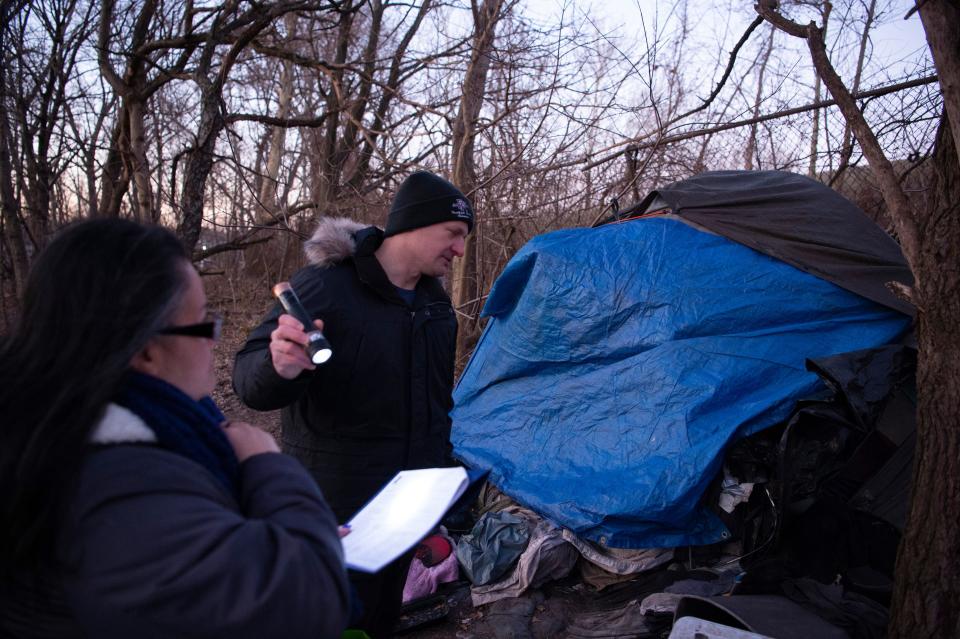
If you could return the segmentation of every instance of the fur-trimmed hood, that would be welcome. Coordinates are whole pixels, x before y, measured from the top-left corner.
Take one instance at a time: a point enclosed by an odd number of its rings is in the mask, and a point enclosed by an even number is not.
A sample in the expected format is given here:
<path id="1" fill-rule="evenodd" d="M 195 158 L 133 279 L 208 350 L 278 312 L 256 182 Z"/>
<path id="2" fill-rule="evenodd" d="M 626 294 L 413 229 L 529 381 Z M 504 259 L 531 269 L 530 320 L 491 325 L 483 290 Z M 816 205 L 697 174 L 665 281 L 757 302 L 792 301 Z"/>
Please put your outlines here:
<path id="1" fill-rule="evenodd" d="M 308 260 L 311 264 L 322 267 L 328 267 L 354 255 L 357 247 L 355 233 L 369 226 L 344 217 L 325 217 L 320 219 L 315 230 L 310 239 L 304 243 L 304 250 Z"/>

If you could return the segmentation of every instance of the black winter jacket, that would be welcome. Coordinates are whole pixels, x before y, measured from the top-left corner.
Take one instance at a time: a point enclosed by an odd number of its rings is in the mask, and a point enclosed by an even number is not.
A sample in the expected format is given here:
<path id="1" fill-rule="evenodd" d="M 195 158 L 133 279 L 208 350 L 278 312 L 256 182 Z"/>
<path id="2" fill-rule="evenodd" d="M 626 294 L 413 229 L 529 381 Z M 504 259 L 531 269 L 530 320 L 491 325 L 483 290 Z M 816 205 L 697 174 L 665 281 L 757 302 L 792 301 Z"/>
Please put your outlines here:
<path id="1" fill-rule="evenodd" d="M 269 312 L 236 357 L 233 377 L 234 389 L 245 404 L 257 410 L 281 409 L 283 451 L 298 457 L 312 473 L 340 521 L 346 521 L 399 470 L 444 465 L 448 458 L 456 334 L 457 326 L 452 306 L 439 280 L 425 275 L 418 280 L 414 305 L 407 306 L 385 274 L 374 254 L 384 238 L 378 227 L 365 228 L 347 219 L 325 219 L 306 247 L 313 264 L 296 273 L 290 281 L 311 316 L 324 320 L 324 331 L 334 353 L 328 362 L 289 381 L 275 373 L 269 351 L 270 335 L 282 310 L 279 303 Z"/>

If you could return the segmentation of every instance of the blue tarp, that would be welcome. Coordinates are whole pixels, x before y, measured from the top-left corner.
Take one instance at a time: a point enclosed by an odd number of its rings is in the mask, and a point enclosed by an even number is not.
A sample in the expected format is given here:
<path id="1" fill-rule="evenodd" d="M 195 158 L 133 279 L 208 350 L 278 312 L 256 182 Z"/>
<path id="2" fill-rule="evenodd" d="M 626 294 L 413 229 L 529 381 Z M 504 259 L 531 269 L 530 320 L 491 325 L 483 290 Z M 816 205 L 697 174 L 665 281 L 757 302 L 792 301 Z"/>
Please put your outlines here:
<path id="1" fill-rule="evenodd" d="M 895 342 L 909 326 L 910 318 L 749 248 L 663 216 L 587 229 L 564 230 L 536 237 L 515 255 L 493 287 L 483 313 L 491 318 L 456 389 L 452 439 L 456 455 L 470 466 L 491 470 L 490 480 L 513 498 L 579 535 L 611 547 L 634 548 L 697 545 L 719 541 L 727 534 L 724 526 L 700 501 L 707 486 L 720 469 L 724 448 L 732 441 L 784 420 L 797 401 L 822 390 L 816 375 L 805 370 L 805 360 Z"/>

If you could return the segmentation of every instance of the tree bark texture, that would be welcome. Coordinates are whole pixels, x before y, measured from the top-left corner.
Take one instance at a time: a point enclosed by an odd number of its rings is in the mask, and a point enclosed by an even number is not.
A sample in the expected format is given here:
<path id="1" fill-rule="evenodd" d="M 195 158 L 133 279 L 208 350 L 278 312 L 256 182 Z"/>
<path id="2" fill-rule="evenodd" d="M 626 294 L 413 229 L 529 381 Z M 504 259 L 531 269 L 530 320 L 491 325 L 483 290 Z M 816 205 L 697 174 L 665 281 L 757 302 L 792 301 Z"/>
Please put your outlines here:
<path id="1" fill-rule="evenodd" d="M 946 116 L 942 119 L 932 163 L 934 182 L 930 199 L 918 221 L 922 249 L 916 266 L 918 307 L 917 336 L 920 355 L 918 363 L 918 434 L 911 511 L 898 556 L 889 636 L 893 639 L 960 637 L 960 573 L 956 570 L 960 559 L 960 528 L 955 521 L 960 509 L 960 317 L 960 141 L 951 113 L 960 111 L 960 93 L 949 94 L 942 75 Z M 942 17 L 942 10 L 953 11 L 954 23 L 943 23 L 924 16 L 928 39 L 945 82 L 955 81 L 958 68 L 941 70 L 940 63 L 960 60 L 960 35 L 957 31 L 957 6 L 936 0 L 921 8 L 921 16 L 927 11 Z"/>
<path id="2" fill-rule="evenodd" d="M 775 29 L 771 28 L 764 51 L 761 56 L 757 80 L 757 85 L 752 114 L 752 118 L 758 118 L 761 109 L 765 74 L 773 48 Z M 758 122 L 750 127 L 748 140 L 744 155 L 744 169 L 753 170 L 753 160 L 756 150 Z M 817 102 L 819 100 L 819 83 L 815 90 Z M 815 131 L 812 144 L 816 144 L 816 133 Z M 814 122 L 819 122 L 816 114 Z"/>
<path id="3" fill-rule="evenodd" d="M 98 115 L 93 134 L 87 141 L 83 154 L 84 158 L 83 167 L 87 184 L 88 200 L 88 217 L 93 218 L 99 216 L 99 207 L 97 182 L 97 154 L 99 142 L 106 119 L 116 101 L 116 99 L 104 102 Z M 78 132 L 78 139 L 82 137 Z"/>
<path id="4" fill-rule="evenodd" d="M 484 98 L 492 48 L 495 40 L 496 26 L 501 14 L 502 0 L 483 0 L 480 6 L 474 6 L 475 29 L 473 38 L 471 58 L 464 80 L 459 111 L 453 126 L 452 152 L 453 160 L 453 182 L 476 204 L 477 177 L 474 156 L 474 142 L 477 131 L 477 122 Z M 479 335 L 479 318 L 481 290 L 478 263 L 479 257 L 478 244 L 482 229 L 480 215 L 476 215 L 473 233 L 466 238 L 463 257 L 455 261 L 451 289 L 454 307 L 460 311 L 457 344 L 457 362 L 460 363 L 471 350 Z"/>
<path id="5" fill-rule="evenodd" d="M 279 175 L 282 159 L 285 152 L 286 127 L 275 126 L 270 130 L 268 155 L 259 195 L 261 209 L 258 219 L 262 223 L 275 219 L 279 210 L 278 191 Z M 294 85 L 294 77 L 293 62 L 285 59 L 282 63 L 282 71 L 277 92 L 278 103 L 276 117 L 285 119 L 290 116 Z M 286 39 L 289 43 L 296 35 L 297 17 L 295 13 L 289 13 L 284 17 L 287 34 Z"/>
<path id="6" fill-rule="evenodd" d="M 101 11 L 98 33 L 98 64 L 101 74 L 121 100 L 121 104 L 111 140 L 111 144 L 101 181 L 102 191 L 99 209 L 101 215 L 115 217 L 119 215 L 123 200 L 132 178 L 137 190 L 134 206 L 135 217 L 145 221 L 152 219 L 152 191 L 150 187 L 149 168 L 145 147 L 143 118 L 146 98 L 145 92 L 147 67 L 142 56 L 130 54 L 122 77 L 113 67 L 109 55 L 114 17 L 115 0 L 104 0 Z M 146 42 L 157 7 L 153 0 L 147 0 L 140 8 L 131 35 L 127 50 L 134 51 Z"/>
<path id="7" fill-rule="evenodd" d="M 344 66 L 346 62 L 352 37 L 355 12 L 352 0 L 347 0 L 343 3 L 337 34 L 334 57 L 334 69 L 329 73 L 330 87 L 325 96 L 325 110 L 329 116 L 321 135 L 317 135 L 315 165 L 311 190 L 313 201 L 322 208 L 335 200 L 338 194 L 340 167 L 335 164 L 338 147 L 337 141 L 340 128 L 340 113 L 348 107 L 344 102 Z"/>
<path id="8" fill-rule="evenodd" d="M 817 159 L 819 152 L 820 123 L 822 115 L 821 110 L 814 110 L 813 115 L 812 128 L 810 146 L 810 156 L 808 162 L 808 176 L 816 180 L 818 173 L 817 166 Z M 829 23 L 829 17 L 832 10 L 832 4 L 828 1 L 822 4 L 821 9 L 821 18 L 823 26 L 821 36 L 825 41 L 826 35 L 826 30 Z M 819 74 L 816 74 L 814 85 L 814 102 L 819 102 L 821 99 L 821 79 Z"/>
<path id="9" fill-rule="evenodd" d="M 184 171 L 180 203 L 181 217 L 176 233 L 189 252 L 193 251 L 200 237 L 206 180 L 213 165 L 215 147 L 217 139 L 225 124 L 221 108 L 221 85 L 209 84 L 202 89 L 201 116 L 196 145 L 191 151 Z"/>
<path id="10" fill-rule="evenodd" d="M 927 0 L 920 3 L 920 16 L 939 77 L 945 111 L 952 125 L 952 136 L 955 147 L 960 149 L 960 123 L 960 103 L 960 3 L 956 0 Z"/>
<path id="11" fill-rule="evenodd" d="M 13 182 L 13 168 L 11 162 L 10 146 L 9 142 L 10 134 L 8 117 L 3 113 L 0 117 L 0 206 L 2 210 L 4 235 L 10 254 L 13 269 L 15 293 L 19 299 L 23 295 L 29 266 L 26 250 L 26 245 L 17 211 L 18 207 Z M 0 99 L 6 100 L 0 88 Z M 0 79 L 5 84 L 6 79 Z"/>
<path id="12" fill-rule="evenodd" d="M 916 278 L 910 294 L 917 308 L 916 326 L 919 355 L 917 377 L 917 443 L 914 461 L 911 511 L 898 553 L 890 630 L 892 639 L 960 637 L 960 574 L 957 569 L 960 552 L 960 529 L 955 520 L 960 510 L 960 333 L 957 319 L 960 314 L 960 139 L 953 114 L 960 112 L 960 35 L 956 0 L 929 0 L 919 8 L 943 89 L 945 110 L 931 166 L 935 175 L 927 203 L 909 202 L 875 136 L 827 57 L 821 31 L 814 25 L 800 26 L 783 18 L 768 4 L 757 5 L 757 11 L 785 32 L 806 39 L 818 74 L 822 77 L 861 146 L 878 183 L 897 230 L 905 256 Z"/>
<path id="13" fill-rule="evenodd" d="M 222 92 L 229 74 L 242 51 L 274 20 L 297 8 L 293 3 L 279 3 L 272 5 L 266 10 L 251 11 L 239 16 L 235 15 L 238 3 L 229 1 L 221 7 L 202 50 L 199 62 L 193 76 L 201 90 L 201 114 L 194 148 L 190 150 L 184 174 L 180 203 L 181 217 L 176 233 L 191 254 L 200 238 L 206 181 L 212 168 L 217 140 L 226 125 Z M 214 73 L 213 59 L 217 48 L 227 36 L 221 30 L 231 22 L 233 28 L 230 48 L 220 59 L 219 65 Z"/>
<path id="14" fill-rule="evenodd" d="M 143 222 L 156 222 L 159 217 L 159 209 L 154 206 L 153 190 L 150 179 L 150 167 L 147 157 L 144 118 L 145 106 L 136 93 L 129 98 L 125 112 L 129 120 L 130 139 L 127 145 L 128 151 L 128 161 L 136 190 L 135 205 L 135 218 Z"/>
<path id="15" fill-rule="evenodd" d="M 126 130 L 128 121 L 121 106 L 120 112 L 112 130 L 109 149 L 100 179 L 101 191 L 98 209 L 98 215 L 106 217 L 119 217 L 123 200 L 129 185 L 130 175 L 124 163 L 122 147 L 127 136 Z"/>
<path id="16" fill-rule="evenodd" d="M 22 192 L 26 211 L 25 221 L 35 245 L 38 249 L 43 247 L 49 234 L 51 187 L 52 177 L 47 154 L 49 138 L 45 141 L 42 136 L 34 136 L 27 120 L 26 107 L 21 105 L 18 109 L 18 115 L 20 119 L 21 145 L 26 171 L 26 185 Z"/>

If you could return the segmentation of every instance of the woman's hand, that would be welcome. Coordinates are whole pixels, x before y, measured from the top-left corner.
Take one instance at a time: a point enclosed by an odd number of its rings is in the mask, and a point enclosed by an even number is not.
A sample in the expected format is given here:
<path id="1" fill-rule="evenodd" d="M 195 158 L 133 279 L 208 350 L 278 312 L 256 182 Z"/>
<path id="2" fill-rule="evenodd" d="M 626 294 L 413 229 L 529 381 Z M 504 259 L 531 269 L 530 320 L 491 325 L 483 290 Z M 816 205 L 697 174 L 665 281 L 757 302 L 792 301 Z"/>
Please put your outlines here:
<path id="1" fill-rule="evenodd" d="M 280 449 L 273 436 L 259 428 L 243 422 L 225 422 L 222 426 L 229 442 L 233 448 L 240 463 L 252 456 L 263 453 L 279 453 Z"/>

